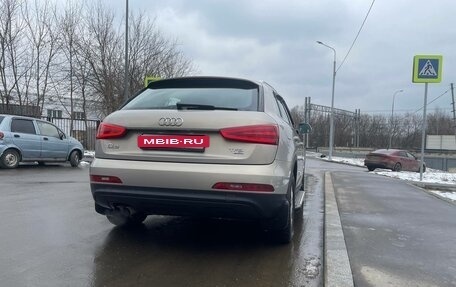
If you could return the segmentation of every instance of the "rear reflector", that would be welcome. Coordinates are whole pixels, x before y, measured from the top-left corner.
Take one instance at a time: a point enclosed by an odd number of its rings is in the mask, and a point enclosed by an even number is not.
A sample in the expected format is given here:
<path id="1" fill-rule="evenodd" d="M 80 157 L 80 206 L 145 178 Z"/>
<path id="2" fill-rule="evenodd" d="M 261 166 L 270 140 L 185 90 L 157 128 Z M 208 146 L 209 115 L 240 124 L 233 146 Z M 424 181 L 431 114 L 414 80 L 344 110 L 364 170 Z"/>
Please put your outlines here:
<path id="1" fill-rule="evenodd" d="M 126 133 L 126 128 L 117 125 L 105 123 L 102 122 L 99 127 L 97 133 L 96 138 L 99 139 L 103 139 L 118 138 L 123 137 Z"/>
<path id="2" fill-rule="evenodd" d="M 212 188 L 214 189 L 231 190 L 245 191 L 264 192 L 273 192 L 275 188 L 271 185 L 266 184 L 244 183 L 235 183 L 219 182 L 215 184 L 214 184 Z"/>
<path id="3" fill-rule="evenodd" d="M 122 184 L 122 182 L 120 178 L 113 176 L 94 175 L 90 175 L 90 178 L 91 182 L 106 183 L 111 183 Z"/>
<path id="4" fill-rule="evenodd" d="M 220 134 L 226 139 L 234 141 L 253 143 L 267 144 L 272 145 L 277 145 L 279 140 L 279 136 L 278 129 L 277 125 L 253 125 L 251 126 L 246 126 L 227 128 L 220 130 Z"/>

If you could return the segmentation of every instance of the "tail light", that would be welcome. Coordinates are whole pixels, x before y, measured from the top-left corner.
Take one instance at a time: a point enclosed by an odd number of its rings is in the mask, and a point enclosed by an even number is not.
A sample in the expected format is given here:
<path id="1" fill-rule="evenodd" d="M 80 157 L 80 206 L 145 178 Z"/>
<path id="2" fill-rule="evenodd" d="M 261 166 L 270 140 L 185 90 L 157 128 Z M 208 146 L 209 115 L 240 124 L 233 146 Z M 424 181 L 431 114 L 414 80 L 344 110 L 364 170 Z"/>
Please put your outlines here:
<path id="1" fill-rule="evenodd" d="M 91 182 L 104 183 L 109 183 L 122 184 L 122 182 L 120 178 L 113 176 L 95 175 L 90 175 L 90 178 Z"/>
<path id="2" fill-rule="evenodd" d="M 220 134 L 226 139 L 234 141 L 253 143 L 267 144 L 272 145 L 277 145 L 279 140 L 278 125 L 253 125 L 251 126 L 246 126 L 227 128 L 220 130 Z"/>
<path id="3" fill-rule="evenodd" d="M 0 139 L 1 141 L 4 137 L 4 133 L 0 132 Z"/>
<path id="4" fill-rule="evenodd" d="M 96 138 L 99 139 L 105 139 L 118 138 L 123 137 L 126 133 L 126 128 L 117 125 L 105 123 L 102 122 L 99 127 L 97 133 Z"/>
<path id="5" fill-rule="evenodd" d="M 264 192 L 273 192 L 275 188 L 271 185 L 267 184 L 245 183 L 238 183 L 222 182 L 218 182 L 212 186 L 213 189 L 230 190 L 243 191 Z"/>

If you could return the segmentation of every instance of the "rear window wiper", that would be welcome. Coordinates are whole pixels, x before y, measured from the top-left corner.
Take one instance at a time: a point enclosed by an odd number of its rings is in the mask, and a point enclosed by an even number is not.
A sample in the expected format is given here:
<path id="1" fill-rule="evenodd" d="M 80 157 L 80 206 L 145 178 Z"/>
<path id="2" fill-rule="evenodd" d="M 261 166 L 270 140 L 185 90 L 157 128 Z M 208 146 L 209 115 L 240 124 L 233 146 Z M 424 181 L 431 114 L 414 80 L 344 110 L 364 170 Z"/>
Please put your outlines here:
<path id="1" fill-rule="evenodd" d="M 227 107 L 219 107 L 211 105 L 196 104 L 176 103 L 176 106 L 178 110 L 227 110 L 236 111 L 239 109 Z"/>

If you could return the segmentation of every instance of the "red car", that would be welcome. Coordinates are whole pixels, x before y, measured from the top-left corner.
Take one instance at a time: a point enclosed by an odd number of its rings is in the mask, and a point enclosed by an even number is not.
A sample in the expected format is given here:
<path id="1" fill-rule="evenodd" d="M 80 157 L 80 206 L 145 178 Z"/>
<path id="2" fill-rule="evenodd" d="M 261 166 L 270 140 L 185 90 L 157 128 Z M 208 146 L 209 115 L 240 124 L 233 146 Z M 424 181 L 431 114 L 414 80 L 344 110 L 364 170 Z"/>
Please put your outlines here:
<path id="1" fill-rule="evenodd" d="M 390 169 L 394 171 L 411 171 L 420 172 L 420 161 L 412 154 L 407 151 L 403 150 L 391 149 L 380 149 L 370 153 L 366 155 L 365 159 L 364 164 L 370 172 L 377 168 Z M 423 173 L 426 168 L 425 163 L 423 163 Z"/>

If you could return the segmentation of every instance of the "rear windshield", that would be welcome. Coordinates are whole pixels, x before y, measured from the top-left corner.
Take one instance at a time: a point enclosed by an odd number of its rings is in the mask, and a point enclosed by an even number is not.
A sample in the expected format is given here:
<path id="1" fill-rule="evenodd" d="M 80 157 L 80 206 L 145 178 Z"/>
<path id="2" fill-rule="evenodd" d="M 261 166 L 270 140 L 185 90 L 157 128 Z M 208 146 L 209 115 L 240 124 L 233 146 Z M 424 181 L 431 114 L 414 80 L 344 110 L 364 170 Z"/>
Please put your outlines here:
<path id="1" fill-rule="evenodd" d="M 246 111 L 258 111 L 258 89 L 254 88 L 248 89 L 207 87 L 209 88 L 194 87 L 186 87 L 184 88 L 164 88 L 156 89 L 148 88 L 138 95 L 123 107 L 122 110 L 147 109 L 177 109 L 177 104 L 182 105 L 203 105 L 212 106 L 216 108 Z"/>

